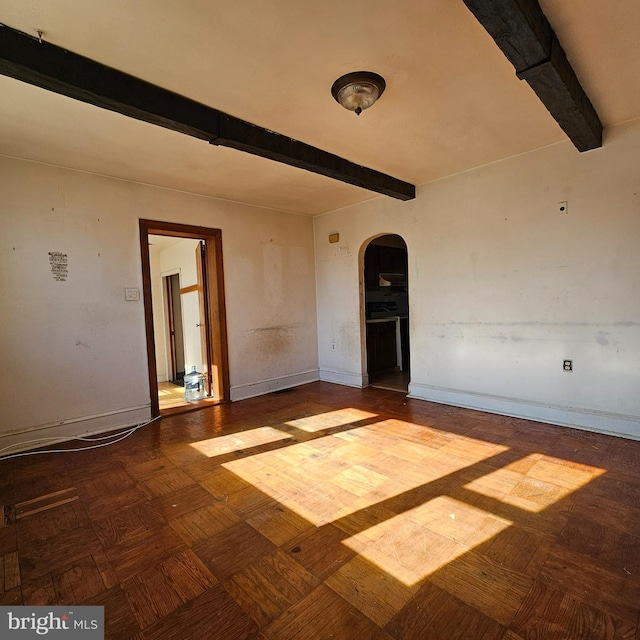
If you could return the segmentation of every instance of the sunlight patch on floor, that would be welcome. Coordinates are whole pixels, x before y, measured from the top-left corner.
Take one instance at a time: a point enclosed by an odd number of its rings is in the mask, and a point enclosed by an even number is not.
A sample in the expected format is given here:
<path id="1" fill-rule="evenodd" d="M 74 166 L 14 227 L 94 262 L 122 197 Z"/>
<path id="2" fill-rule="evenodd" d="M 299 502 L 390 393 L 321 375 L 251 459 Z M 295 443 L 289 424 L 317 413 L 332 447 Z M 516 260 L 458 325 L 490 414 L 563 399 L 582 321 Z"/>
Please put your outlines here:
<path id="1" fill-rule="evenodd" d="M 413 509 L 398 515 L 345 540 L 344 543 L 366 559 L 409 587 L 416 585 L 447 564 L 466 553 L 472 548 L 485 542 L 513 524 L 509 520 L 492 518 L 487 512 L 446 496 L 440 496 Z"/>
<path id="2" fill-rule="evenodd" d="M 517 523 L 519 511 L 539 513 L 576 491 L 605 470 L 542 459 L 542 454 L 533 454 L 514 460 L 512 454 L 502 460 L 500 456 L 510 450 L 507 446 L 438 430 L 424 425 L 390 419 L 295 443 L 224 463 L 223 467 L 275 500 L 295 515 L 318 527 L 331 523 L 349 535 L 343 542 L 373 566 L 378 567 L 410 590 L 436 571 Z M 302 431 L 316 432 L 368 418 L 375 414 L 347 409 L 287 422 Z M 271 428 L 261 428 L 263 443 L 291 436 Z M 204 450 L 220 453 L 228 450 L 216 442 L 225 438 L 208 441 Z M 230 435 L 227 446 L 249 446 L 246 441 L 232 440 L 247 434 Z"/>
<path id="3" fill-rule="evenodd" d="M 508 448 L 467 438 L 470 448 L 463 457 L 453 453 L 462 451 L 462 438 L 451 439 L 451 451 L 431 448 L 401 436 L 414 438 L 421 433 L 426 437 L 429 429 L 420 432 L 421 426 L 399 421 L 389 420 L 348 430 L 340 433 L 282 447 L 275 450 L 224 463 L 224 467 L 317 526 L 343 518 L 374 505 L 394 498 L 461 472 Z M 245 434 L 236 434 L 224 443 L 217 444 L 218 438 L 206 442 L 207 455 L 218 455 L 236 447 L 247 448 L 247 444 L 232 439 Z M 350 409 L 321 416 L 324 427 L 338 419 L 343 420 L 348 414 L 352 421 L 355 416 Z M 357 437 L 361 431 L 366 433 L 366 438 Z"/>
<path id="4" fill-rule="evenodd" d="M 521 459 L 524 463 L 531 462 L 530 468 L 525 475 L 502 468 L 480 477 L 465 485 L 465 487 L 485 496 L 499 498 L 505 503 L 530 512 L 538 513 L 565 498 L 588 483 L 594 478 L 606 472 L 603 468 L 581 466 L 580 470 L 564 464 L 559 460 L 553 462 L 539 459 L 539 454 L 531 454 Z"/>
<path id="5" fill-rule="evenodd" d="M 353 423 L 363 420 L 377 417 L 377 414 L 372 413 L 352 408 L 347 408 L 334 411 L 317 414 L 310 416 L 286 422 L 286 424 L 301 430 L 312 433 Z"/>
<path id="6" fill-rule="evenodd" d="M 197 442 L 191 443 L 191 446 L 207 457 L 213 457 L 262 445 L 289 439 L 291 435 L 270 427 L 261 427 L 224 436 L 220 436 Z"/>

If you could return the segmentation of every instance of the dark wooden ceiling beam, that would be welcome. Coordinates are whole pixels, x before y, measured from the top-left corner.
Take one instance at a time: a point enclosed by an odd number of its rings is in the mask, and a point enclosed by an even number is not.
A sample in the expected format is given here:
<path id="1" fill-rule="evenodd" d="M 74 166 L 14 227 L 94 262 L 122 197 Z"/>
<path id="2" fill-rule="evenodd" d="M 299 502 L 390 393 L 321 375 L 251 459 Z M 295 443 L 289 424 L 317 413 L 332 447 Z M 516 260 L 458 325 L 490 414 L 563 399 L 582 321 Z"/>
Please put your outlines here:
<path id="1" fill-rule="evenodd" d="M 536 0 L 463 0 L 466 5 L 491 36 L 515 69 L 519 79 L 525 79 L 579 151 L 585 151 L 602 146 L 602 124 L 591 102 L 582 87 L 543 11 Z"/>
<path id="2" fill-rule="evenodd" d="M 219 145 L 226 146 L 296 167 L 402 200 L 415 199 L 415 186 L 373 169 L 362 166 L 320 149 L 236 118 L 210 107 L 47 42 L 43 42 L 25 33 L 0 24 L 0 74 L 112 111 Z"/>
<path id="3" fill-rule="evenodd" d="M 289 164 L 345 182 L 359 186 L 366 186 L 362 182 L 373 186 L 365 187 L 383 194 L 403 200 L 415 199 L 415 187 L 409 183 L 400 182 L 395 178 L 371 169 L 347 161 L 336 155 L 323 151 L 307 144 L 227 115 L 221 113 L 219 124 L 219 135 L 211 144 L 222 145 L 263 157 Z"/>

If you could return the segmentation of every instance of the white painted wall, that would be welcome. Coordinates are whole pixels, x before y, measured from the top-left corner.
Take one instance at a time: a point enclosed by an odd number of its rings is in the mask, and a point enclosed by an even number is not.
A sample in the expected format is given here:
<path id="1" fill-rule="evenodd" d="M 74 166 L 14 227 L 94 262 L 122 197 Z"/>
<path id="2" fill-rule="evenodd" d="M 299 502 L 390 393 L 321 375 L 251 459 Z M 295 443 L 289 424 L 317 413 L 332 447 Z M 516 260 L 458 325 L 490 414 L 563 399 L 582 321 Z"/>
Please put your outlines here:
<path id="1" fill-rule="evenodd" d="M 317 379 L 317 343 L 312 219 L 306 217 L 152 187 L 5 157 L 0 159 L 0 351 L 2 362 L 0 369 L 0 447 L 31 440 L 97 431 L 139 422 L 150 416 L 143 302 L 125 302 L 125 287 L 142 287 L 138 219 L 144 218 L 205 226 L 222 230 L 232 396 L 237 398 Z M 53 250 L 68 254 L 69 274 L 65 282 L 53 281 L 47 254 Z"/>
<path id="2" fill-rule="evenodd" d="M 640 147 L 640 120 L 607 130 L 603 148 L 580 155 L 569 141 L 422 186 L 415 201 L 403 203 L 383 197 L 315 218 L 320 378 L 355 385 L 366 384 L 366 362 L 363 358 L 359 252 L 370 238 L 383 233 L 399 233 L 408 244 L 411 354 L 411 396 L 640 438 Z M 562 372 L 563 358 L 573 359 L 574 373 Z M 558 215 L 557 202 L 568 200 L 568 215 Z M 329 245 L 328 234 L 339 231 L 340 243 Z"/>

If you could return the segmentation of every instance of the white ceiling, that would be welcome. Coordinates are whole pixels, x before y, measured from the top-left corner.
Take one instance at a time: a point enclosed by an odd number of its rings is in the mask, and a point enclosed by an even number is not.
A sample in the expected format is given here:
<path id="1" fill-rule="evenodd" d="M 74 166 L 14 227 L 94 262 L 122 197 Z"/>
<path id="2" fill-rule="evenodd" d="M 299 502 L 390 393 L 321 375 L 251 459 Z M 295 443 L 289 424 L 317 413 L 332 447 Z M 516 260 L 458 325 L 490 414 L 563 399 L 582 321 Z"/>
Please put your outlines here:
<path id="1" fill-rule="evenodd" d="M 173 236 L 168 236 L 148 234 L 150 251 L 155 251 L 160 252 L 177 244 L 184 241 L 187 241 L 195 246 L 200 241 L 188 238 L 184 238 Z"/>
<path id="2" fill-rule="evenodd" d="M 0 23 L 33 34 L 40 28 L 48 41 L 248 121 L 305 142 L 414 184 L 418 184 L 567 139 L 527 84 L 518 80 L 511 65 L 460 0 L 182 0 L 0 0 Z M 196 193 L 313 215 L 379 196 L 369 191 L 241 152 L 220 147 L 79 102 L 0 76 L 0 154 L 24 158 Z M 640 5 L 636 0 L 541 0 L 542 6 L 605 127 L 640 117 Z M 329 92 L 335 78 L 354 70 L 374 70 L 386 79 L 387 89 L 378 103 L 358 117 L 338 106 Z"/>

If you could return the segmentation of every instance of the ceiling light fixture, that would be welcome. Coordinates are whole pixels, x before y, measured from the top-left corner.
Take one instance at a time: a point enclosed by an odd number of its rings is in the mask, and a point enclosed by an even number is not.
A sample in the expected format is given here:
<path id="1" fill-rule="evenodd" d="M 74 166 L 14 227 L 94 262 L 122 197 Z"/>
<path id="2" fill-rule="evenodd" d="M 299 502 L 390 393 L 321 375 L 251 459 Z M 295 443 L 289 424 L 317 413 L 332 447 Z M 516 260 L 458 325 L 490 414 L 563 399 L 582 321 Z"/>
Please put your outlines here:
<path id="1" fill-rule="evenodd" d="M 331 88 L 331 92 L 334 98 L 346 109 L 353 111 L 358 115 L 364 110 L 372 106 L 385 90 L 386 84 L 384 79 L 379 75 L 372 72 L 360 71 L 346 74 L 335 81 Z"/>

